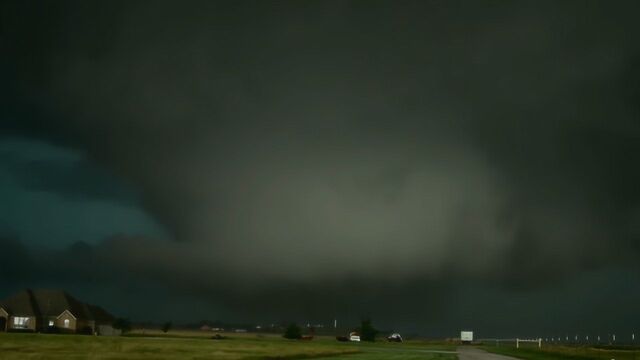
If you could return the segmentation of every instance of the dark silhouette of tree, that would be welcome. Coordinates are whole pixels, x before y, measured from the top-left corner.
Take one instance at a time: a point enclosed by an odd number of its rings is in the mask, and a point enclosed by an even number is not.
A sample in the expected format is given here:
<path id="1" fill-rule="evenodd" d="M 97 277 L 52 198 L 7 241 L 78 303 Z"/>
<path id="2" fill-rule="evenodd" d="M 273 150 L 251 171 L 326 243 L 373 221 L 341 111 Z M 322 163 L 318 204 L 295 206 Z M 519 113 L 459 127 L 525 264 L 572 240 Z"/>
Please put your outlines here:
<path id="1" fill-rule="evenodd" d="M 302 337 L 302 333 L 300 328 L 297 324 L 293 323 L 287 327 L 283 336 L 284 338 L 291 339 L 301 339 Z"/>
<path id="2" fill-rule="evenodd" d="M 172 323 L 170 322 L 165 322 L 162 327 L 162 331 L 165 333 L 166 333 L 171 329 L 172 325 Z"/>
<path id="3" fill-rule="evenodd" d="M 374 342 L 375 340 L 376 335 L 378 334 L 378 330 L 374 328 L 370 319 L 364 319 L 363 321 L 362 319 L 360 330 L 359 328 L 360 337 L 362 341 L 367 341 Z"/>

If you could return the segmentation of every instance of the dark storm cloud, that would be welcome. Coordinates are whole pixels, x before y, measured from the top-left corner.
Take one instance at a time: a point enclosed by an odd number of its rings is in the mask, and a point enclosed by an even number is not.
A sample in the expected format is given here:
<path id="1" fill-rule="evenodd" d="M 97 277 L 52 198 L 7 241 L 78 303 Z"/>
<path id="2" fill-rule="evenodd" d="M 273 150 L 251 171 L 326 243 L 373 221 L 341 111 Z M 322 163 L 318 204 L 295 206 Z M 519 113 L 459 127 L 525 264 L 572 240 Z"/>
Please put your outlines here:
<path id="1" fill-rule="evenodd" d="M 21 269 L 28 268 L 33 264 L 28 249 L 24 247 L 24 245 L 14 239 L 2 229 L 2 234 L 0 237 L 0 245 L 3 249 L 3 253 L 9 254 L 13 254 L 7 257 L 0 265 L 0 275 L 5 282 L 23 281 L 25 278 L 30 280 L 32 274 L 26 273 Z M 6 283 L 5 286 L 9 286 Z"/>
<path id="2" fill-rule="evenodd" d="M 2 10 L 2 78 L 8 80 L 3 100 L 6 129 L 13 134 L 46 138 L 85 151 L 91 160 L 130 182 L 141 194 L 144 207 L 173 233 L 173 242 L 104 242 L 104 252 L 116 243 L 124 258 L 135 256 L 146 279 L 178 278 L 166 283 L 232 307 L 258 307 L 257 302 L 276 310 L 278 303 L 265 300 L 279 287 L 293 293 L 286 299 L 316 298 L 332 303 L 320 293 L 333 289 L 335 308 L 344 308 L 355 293 L 347 290 L 358 278 L 385 300 L 393 293 L 407 300 L 416 287 L 418 299 L 430 298 L 432 293 L 453 296 L 445 283 L 476 280 L 518 291 L 545 287 L 554 282 L 571 282 L 581 271 L 635 263 L 640 233 L 639 33 L 635 2 L 190 2 L 189 4 L 146 2 L 96 4 L 7 2 Z M 230 279 L 218 292 L 198 274 Z M 419 312 L 432 315 L 445 302 L 435 296 L 434 307 Z M 69 182 L 52 180 L 39 185 L 65 187 Z"/>
<path id="3" fill-rule="evenodd" d="M 137 194 L 130 185 L 107 170 L 91 161 L 80 151 L 63 147 L 42 140 L 7 136 L 0 139 L 0 232 L 7 232 L 32 247 L 58 248 L 79 241 L 94 243 L 114 234 L 142 234 L 161 238 L 165 237 L 163 229 L 151 217 L 140 208 Z"/>
<path id="4" fill-rule="evenodd" d="M 142 287 L 153 290 L 146 292 L 146 299 L 164 297 L 158 289 L 170 289 L 169 293 L 209 300 L 185 315 L 181 321 L 192 321 L 215 316 L 237 321 L 279 321 L 284 318 L 328 321 L 339 314 L 342 321 L 356 323 L 360 317 L 379 312 L 380 308 L 393 305 L 399 295 L 406 306 L 393 312 L 393 316 L 377 315 L 378 321 L 397 326 L 422 316 L 408 309 L 412 306 L 426 306 L 436 309 L 445 308 L 445 295 L 451 293 L 451 285 L 431 279 L 415 279 L 389 284 L 382 290 L 378 282 L 369 278 L 351 277 L 338 280 L 323 280 L 312 283 L 292 280 L 264 282 L 230 273 L 201 254 L 197 250 L 180 244 L 149 239 L 119 236 L 107 239 L 98 245 L 78 243 L 60 250 L 31 251 L 18 241 L 6 236 L 0 239 L 1 246 L 16 255 L 0 268 L 0 273 L 6 281 L 0 295 L 5 295 L 21 287 L 64 287 L 72 289 L 93 301 L 107 302 L 119 315 L 153 319 L 158 313 L 148 312 L 148 303 L 136 304 L 134 299 L 119 299 L 115 294 L 102 294 L 101 289 L 109 288 L 114 284 L 129 291 Z M 430 315 L 430 321 L 442 317 Z"/>
<path id="5" fill-rule="evenodd" d="M 25 188 L 32 191 L 43 191 L 57 194 L 66 197 L 85 201 L 90 200 L 99 200 L 114 201 L 129 205 L 135 202 L 135 193 L 123 186 L 110 172 L 106 171 L 95 164 L 75 154 L 65 154 L 59 157 L 31 158 L 23 155 L 34 147 L 33 143 L 17 141 L 0 141 L 0 166 Z M 52 147 L 41 149 L 50 153 L 61 150 Z"/>

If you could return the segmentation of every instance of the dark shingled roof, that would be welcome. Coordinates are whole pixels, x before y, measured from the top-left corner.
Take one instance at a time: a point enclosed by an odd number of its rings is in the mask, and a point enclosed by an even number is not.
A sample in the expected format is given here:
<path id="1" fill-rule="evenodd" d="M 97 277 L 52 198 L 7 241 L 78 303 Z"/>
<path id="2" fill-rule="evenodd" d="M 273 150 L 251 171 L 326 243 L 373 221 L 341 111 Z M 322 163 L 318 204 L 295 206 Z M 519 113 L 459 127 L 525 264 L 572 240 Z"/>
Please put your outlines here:
<path id="1" fill-rule="evenodd" d="M 0 307 L 4 308 L 10 315 L 15 316 L 39 316 L 36 305 L 34 302 L 33 297 L 30 290 L 24 290 L 19 292 L 0 302 Z"/>
<path id="2" fill-rule="evenodd" d="M 70 311 L 76 318 L 83 319 L 91 319 L 90 313 L 86 311 L 84 304 L 65 292 L 60 290 L 45 290 L 40 289 L 32 291 L 36 303 L 40 311 L 41 315 L 46 317 L 51 316 L 57 316 L 66 310 Z"/>
<path id="3" fill-rule="evenodd" d="M 28 289 L 19 292 L 0 302 L 0 307 L 4 308 L 10 315 L 17 316 L 29 316 L 46 317 L 57 316 L 67 310 L 73 314 L 76 318 L 84 320 L 95 320 L 99 322 L 109 322 L 113 321 L 114 317 L 106 311 L 100 307 L 84 303 L 78 300 L 64 291 L 43 289 L 29 290 Z"/>
<path id="4" fill-rule="evenodd" d="M 112 322 L 115 320 L 114 316 L 102 308 L 98 306 L 87 304 L 89 310 L 92 315 L 94 320 L 100 323 L 105 323 Z"/>

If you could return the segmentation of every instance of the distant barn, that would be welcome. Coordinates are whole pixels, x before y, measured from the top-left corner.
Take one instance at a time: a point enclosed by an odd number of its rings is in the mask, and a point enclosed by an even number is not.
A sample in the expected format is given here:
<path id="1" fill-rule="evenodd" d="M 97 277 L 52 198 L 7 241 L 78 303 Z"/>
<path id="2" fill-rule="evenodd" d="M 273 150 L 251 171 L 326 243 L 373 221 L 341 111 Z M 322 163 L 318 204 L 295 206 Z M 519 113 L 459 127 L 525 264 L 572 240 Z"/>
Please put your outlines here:
<path id="1" fill-rule="evenodd" d="M 0 302 L 0 331 L 60 332 L 69 333 L 78 333 L 108 335 L 113 335 L 117 333 L 112 326 L 114 317 L 102 308 L 81 302 L 62 290 L 31 290 L 27 289 L 19 292 Z"/>

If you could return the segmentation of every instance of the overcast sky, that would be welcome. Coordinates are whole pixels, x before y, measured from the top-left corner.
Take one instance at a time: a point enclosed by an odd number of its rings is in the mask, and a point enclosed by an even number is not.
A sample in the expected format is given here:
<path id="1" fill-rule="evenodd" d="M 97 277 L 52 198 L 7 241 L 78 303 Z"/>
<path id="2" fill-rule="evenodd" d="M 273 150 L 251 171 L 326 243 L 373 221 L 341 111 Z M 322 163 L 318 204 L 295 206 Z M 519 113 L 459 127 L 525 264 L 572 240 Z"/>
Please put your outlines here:
<path id="1" fill-rule="evenodd" d="M 0 297 L 24 287 L 61 288 L 131 319 L 182 322 L 209 319 L 266 322 L 285 320 L 354 323 L 369 315 L 379 327 L 418 332 L 432 336 L 453 336 L 463 327 L 487 336 L 558 336 L 567 333 L 631 333 L 640 326 L 640 101 L 640 31 L 637 1 L 359 1 L 108 2 L 80 1 L 4 1 L 0 11 Z"/>

